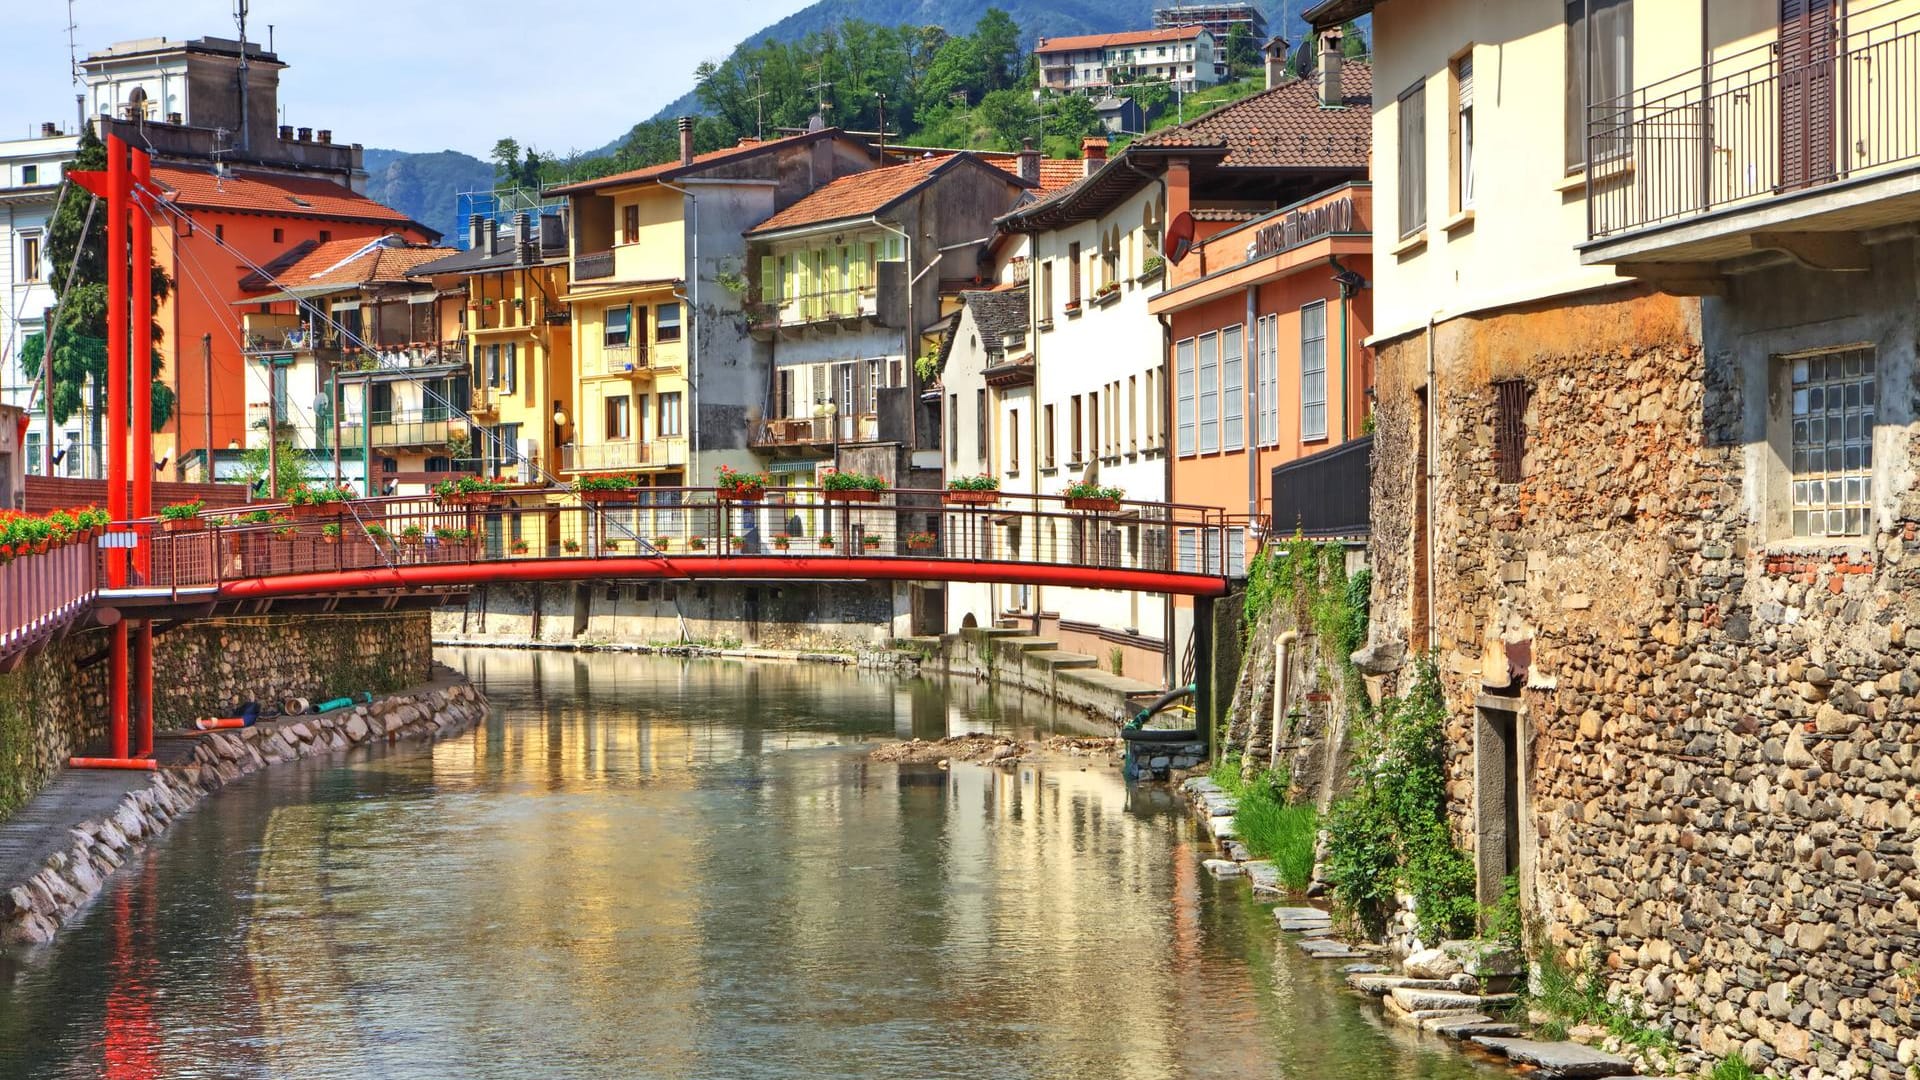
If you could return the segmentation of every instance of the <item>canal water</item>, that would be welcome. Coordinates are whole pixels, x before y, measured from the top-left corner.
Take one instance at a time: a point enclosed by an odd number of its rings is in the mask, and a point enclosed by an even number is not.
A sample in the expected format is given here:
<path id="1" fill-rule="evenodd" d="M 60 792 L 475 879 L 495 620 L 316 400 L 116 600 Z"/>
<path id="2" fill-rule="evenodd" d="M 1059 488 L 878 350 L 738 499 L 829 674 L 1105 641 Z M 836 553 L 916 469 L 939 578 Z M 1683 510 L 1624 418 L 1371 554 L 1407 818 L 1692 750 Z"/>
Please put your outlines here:
<path id="1" fill-rule="evenodd" d="M 497 709 L 483 729 L 446 741 L 268 770 L 205 802 L 113 881 L 49 951 L 0 965 L 0 1076 L 397 1078 L 692 1077 L 1273 1077 L 1325 1080 L 1505 1075 L 1384 1023 L 1373 1006 L 1339 991 L 1333 965 L 1303 959 L 1241 882 L 1216 883 L 1200 871 L 1193 826 L 1166 789 L 1127 786 L 1103 763 L 1070 760 L 1009 770 L 872 763 L 867 752 L 884 740 L 989 729 L 1022 736 L 1076 726 L 1034 701 L 826 666 L 475 650 L 441 654 L 481 682 Z"/>

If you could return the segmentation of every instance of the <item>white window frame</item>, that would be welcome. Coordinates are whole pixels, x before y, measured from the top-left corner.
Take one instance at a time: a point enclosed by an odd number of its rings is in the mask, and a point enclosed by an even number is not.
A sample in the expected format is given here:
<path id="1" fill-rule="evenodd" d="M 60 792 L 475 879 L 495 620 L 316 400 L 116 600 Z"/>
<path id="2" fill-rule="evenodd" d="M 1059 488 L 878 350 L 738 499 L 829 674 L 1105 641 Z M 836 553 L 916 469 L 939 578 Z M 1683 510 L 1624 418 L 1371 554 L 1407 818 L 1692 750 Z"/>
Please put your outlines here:
<path id="1" fill-rule="evenodd" d="M 1326 340 L 1326 301 L 1318 300 L 1301 307 L 1301 442 L 1324 441 L 1328 436 L 1328 403 Z M 1311 332 L 1317 322 L 1318 334 Z"/>
<path id="2" fill-rule="evenodd" d="M 1245 360 L 1244 327 L 1239 323 L 1221 330 L 1220 369 L 1221 393 L 1221 444 L 1223 451 L 1232 452 L 1245 449 Z"/>
<path id="3" fill-rule="evenodd" d="M 1871 343 L 1777 356 L 1785 386 L 1787 533 L 1793 540 L 1858 542 L 1875 532 L 1873 431 L 1877 418 L 1877 351 Z"/>
<path id="4" fill-rule="evenodd" d="M 1256 385 L 1257 445 L 1264 447 L 1277 447 L 1280 441 L 1279 406 L 1278 314 L 1267 314 L 1259 317 L 1256 324 Z"/>
<path id="5" fill-rule="evenodd" d="M 1220 448 L 1220 416 L 1219 383 L 1220 347 L 1218 331 L 1199 335 L 1196 344 L 1198 401 L 1198 451 L 1201 455 L 1218 452 Z"/>
<path id="6" fill-rule="evenodd" d="M 1192 456 L 1197 450 L 1197 407 L 1195 361 L 1195 340 L 1190 338 L 1176 343 L 1176 403 L 1177 451 L 1180 456 Z"/>
<path id="7" fill-rule="evenodd" d="M 1473 56 L 1469 53 L 1457 59 L 1454 64 L 1454 74 L 1456 89 L 1455 121 L 1456 135 L 1454 146 L 1458 209 L 1464 211 L 1474 207 L 1473 128 Z"/>

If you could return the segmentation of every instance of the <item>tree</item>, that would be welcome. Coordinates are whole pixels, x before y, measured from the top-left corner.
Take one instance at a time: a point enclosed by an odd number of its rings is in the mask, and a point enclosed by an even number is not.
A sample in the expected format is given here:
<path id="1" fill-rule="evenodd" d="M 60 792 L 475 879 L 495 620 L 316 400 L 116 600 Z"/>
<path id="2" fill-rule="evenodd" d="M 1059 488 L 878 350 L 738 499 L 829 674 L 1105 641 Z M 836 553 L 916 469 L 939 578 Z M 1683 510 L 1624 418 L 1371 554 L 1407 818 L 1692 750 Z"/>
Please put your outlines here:
<path id="1" fill-rule="evenodd" d="M 1343 36 L 1343 57 L 1347 59 L 1363 58 L 1368 55 L 1368 44 L 1361 27 L 1354 20 L 1343 24 L 1342 32 Z"/>
<path id="2" fill-rule="evenodd" d="M 1022 140 L 1033 132 L 1033 123 L 1039 116 L 1038 107 L 1026 92 L 1015 89 L 1001 89 L 989 93 L 983 97 L 976 111 L 976 118 L 989 129 L 1000 149 L 1019 149 Z"/>
<path id="3" fill-rule="evenodd" d="M 977 21 L 972 37 L 985 81 L 984 90 L 988 92 L 1016 87 L 1023 72 L 1025 56 L 1019 45 L 1020 28 L 1010 15 L 997 7 L 989 7 Z"/>
<path id="4" fill-rule="evenodd" d="M 497 140 L 490 155 L 495 169 L 495 189 L 502 189 L 516 186 L 514 181 L 518 171 L 521 149 L 517 141 L 510 137 L 504 137 Z"/>
<path id="5" fill-rule="evenodd" d="M 307 454 L 296 448 L 285 435 L 279 435 L 272 453 L 266 446 L 251 448 L 242 453 L 239 472 L 243 480 L 251 487 L 259 486 L 268 475 L 271 464 L 274 482 L 271 488 L 261 488 L 261 495 L 281 496 L 291 489 L 315 478 Z"/>
<path id="6" fill-rule="evenodd" d="M 1049 135 L 1071 140 L 1077 149 L 1079 140 L 1085 137 L 1105 134 L 1092 103 L 1087 97 L 1077 94 L 1067 94 L 1055 100 L 1046 120 L 1046 128 Z"/>
<path id="7" fill-rule="evenodd" d="M 1230 71 L 1237 76 L 1245 75 L 1261 65 L 1260 49 L 1247 23 L 1237 21 L 1231 27 L 1227 36 L 1226 53 Z"/>
<path id="8" fill-rule="evenodd" d="M 51 406 L 56 423 L 64 423 L 80 409 L 87 380 L 92 379 L 96 402 L 104 402 L 107 379 L 107 319 L 108 314 L 106 240 L 107 215 L 103 205 L 95 210 L 91 227 L 86 227 L 88 198 L 73 197 L 63 200 L 48 230 L 48 252 L 55 269 L 53 280 L 60 307 L 57 323 L 50 328 L 54 385 Z M 152 389 L 151 395 L 152 429 L 159 432 L 170 421 L 176 404 L 172 389 L 161 380 L 165 359 L 159 346 L 165 335 L 158 321 L 150 322 Z M 107 163 L 106 147 L 90 128 L 84 128 L 71 170 L 104 171 Z M 172 282 L 157 265 L 151 271 L 152 311 L 156 311 L 171 292 Z M 69 288 L 67 271 L 74 268 Z"/>
<path id="9" fill-rule="evenodd" d="M 954 37 L 946 41 L 935 56 L 919 86 L 918 107 L 923 109 L 947 103 L 957 95 L 964 95 L 966 104 L 972 104 L 977 101 L 986 82 L 985 65 L 980 55 L 977 43 L 970 37 Z"/>

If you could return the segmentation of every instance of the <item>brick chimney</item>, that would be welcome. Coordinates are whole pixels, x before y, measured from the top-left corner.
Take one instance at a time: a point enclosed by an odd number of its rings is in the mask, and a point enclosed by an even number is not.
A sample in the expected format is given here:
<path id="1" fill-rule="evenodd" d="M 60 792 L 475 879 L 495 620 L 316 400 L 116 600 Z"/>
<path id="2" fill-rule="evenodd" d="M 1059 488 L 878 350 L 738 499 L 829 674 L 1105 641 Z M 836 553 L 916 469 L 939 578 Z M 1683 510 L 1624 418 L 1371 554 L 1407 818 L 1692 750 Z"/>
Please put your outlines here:
<path id="1" fill-rule="evenodd" d="M 1320 63 L 1321 99 L 1323 107 L 1341 107 L 1344 103 L 1341 75 L 1342 63 L 1342 35 L 1337 28 L 1325 32 L 1321 39 Z"/>
<path id="2" fill-rule="evenodd" d="M 485 216 L 475 212 L 469 216 L 469 248 L 475 250 L 483 248 L 485 241 Z"/>
<path id="3" fill-rule="evenodd" d="M 1018 155 L 1018 175 L 1023 179 L 1037 183 L 1040 178 L 1040 167 L 1041 153 L 1034 145 L 1033 141 L 1030 137 L 1023 140 L 1022 147 Z"/>
<path id="4" fill-rule="evenodd" d="M 56 137 L 61 134 L 58 124 L 53 122 L 43 122 L 40 127 L 40 133 L 42 138 Z"/>
<path id="5" fill-rule="evenodd" d="M 297 129 L 298 135 L 298 141 L 305 142 L 311 141 L 312 135 L 312 129 L 309 127 L 300 127 Z"/>
<path id="6" fill-rule="evenodd" d="M 1286 66 L 1288 58 L 1289 43 L 1283 37 L 1275 36 L 1264 47 L 1265 75 L 1265 84 L 1267 89 L 1271 89 L 1283 83 L 1286 79 Z"/>
<path id="7" fill-rule="evenodd" d="M 692 163 L 694 156 L 694 144 L 693 137 L 694 119 L 689 116 L 684 116 L 677 119 L 680 155 L 680 164 L 684 166 Z"/>
<path id="8" fill-rule="evenodd" d="M 1081 144 L 1084 166 L 1084 176 L 1091 176 L 1105 164 L 1109 142 L 1105 137 L 1084 137 Z"/>

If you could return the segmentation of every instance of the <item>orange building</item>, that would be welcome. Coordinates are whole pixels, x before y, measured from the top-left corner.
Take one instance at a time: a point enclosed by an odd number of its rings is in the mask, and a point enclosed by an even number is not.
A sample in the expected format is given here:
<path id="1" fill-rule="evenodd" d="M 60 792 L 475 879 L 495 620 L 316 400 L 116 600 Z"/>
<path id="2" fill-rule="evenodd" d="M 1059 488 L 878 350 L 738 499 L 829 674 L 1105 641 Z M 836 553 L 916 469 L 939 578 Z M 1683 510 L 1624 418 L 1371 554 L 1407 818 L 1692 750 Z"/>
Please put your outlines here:
<path id="1" fill-rule="evenodd" d="M 1362 345 L 1372 330 L 1371 186 L 1358 181 L 1344 183 L 1279 210 L 1226 222 L 1219 213 L 1197 212 L 1197 231 L 1216 230 L 1170 269 L 1169 289 L 1151 299 L 1148 309 L 1168 323 L 1176 414 L 1202 417 L 1198 438 L 1176 437 L 1171 472 L 1173 502 L 1215 505 L 1262 522 L 1271 514 L 1272 469 L 1360 437 L 1366 425 L 1372 374 L 1372 352 Z M 1244 528 L 1237 549 L 1230 529 L 1224 558 L 1231 573 L 1241 567 L 1259 530 Z M 1209 438 L 1204 425 L 1206 416 L 1242 417 L 1244 434 Z M 1299 521 L 1272 521 L 1275 534 L 1292 534 Z"/>
<path id="2" fill-rule="evenodd" d="M 260 377 L 245 364 L 241 316 L 244 310 L 269 310 L 246 303 L 259 293 L 241 286 L 257 267 L 285 266 L 321 243 L 394 234 L 414 243 L 437 239 L 438 233 L 330 179 L 234 169 L 217 176 L 212 168 L 156 163 L 152 175 L 173 209 L 155 213 L 154 257 L 174 283 L 158 313 L 165 364 L 161 377 L 176 392 L 177 406 L 173 420 L 154 437 L 154 461 L 168 461 L 174 479 L 207 478 L 208 443 L 215 452 L 246 446 L 248 379 Z"/>

